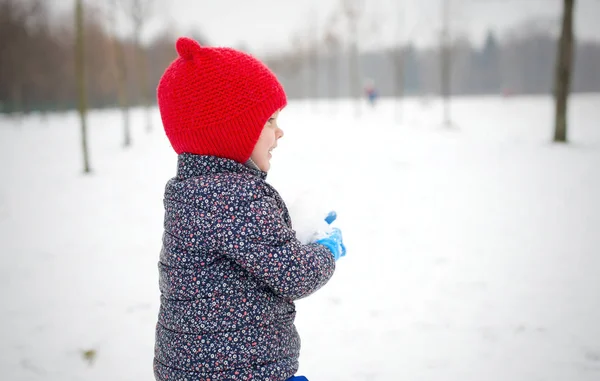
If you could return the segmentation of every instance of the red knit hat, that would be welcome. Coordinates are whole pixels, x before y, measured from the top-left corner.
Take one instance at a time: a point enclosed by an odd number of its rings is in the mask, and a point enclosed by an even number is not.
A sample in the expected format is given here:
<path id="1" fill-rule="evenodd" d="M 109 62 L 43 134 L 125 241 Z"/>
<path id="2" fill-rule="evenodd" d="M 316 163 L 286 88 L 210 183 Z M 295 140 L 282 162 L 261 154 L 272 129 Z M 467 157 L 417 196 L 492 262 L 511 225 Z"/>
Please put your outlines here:
<path id="1" fill-rule="evenodd" d="M 158 104 L 164 128 L 172 146 L 177 153 L 190 153 L 202 155 L 210 155 L 228 158 L 244 163 L 249 159 L 264 126 L 271 115 L 286 105 L 287 101 L 284 90 L 274 74 L 261 62 L 248 54 L 229 48 L 203 47 L 192 39 L 182 37 L 177 40 L 176 49 L 179 55 L 166 70 L 159 83 L 157 91 Z"/>

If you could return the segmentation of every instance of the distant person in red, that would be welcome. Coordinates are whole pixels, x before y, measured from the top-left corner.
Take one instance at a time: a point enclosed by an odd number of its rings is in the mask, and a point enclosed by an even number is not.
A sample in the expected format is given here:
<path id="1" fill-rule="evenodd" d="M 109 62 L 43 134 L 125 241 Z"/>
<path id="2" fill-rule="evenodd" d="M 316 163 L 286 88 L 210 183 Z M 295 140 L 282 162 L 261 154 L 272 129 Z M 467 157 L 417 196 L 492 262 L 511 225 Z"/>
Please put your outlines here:
<path id="1" fill-rule="evenodd" d="M 366 85 L 365 88 L 365 93 L 369 102 L 369 104 L 373 107 L 374 107 L 378 97 L 378 93 L 374 85 L 373 81 L 369 80 Z"/>

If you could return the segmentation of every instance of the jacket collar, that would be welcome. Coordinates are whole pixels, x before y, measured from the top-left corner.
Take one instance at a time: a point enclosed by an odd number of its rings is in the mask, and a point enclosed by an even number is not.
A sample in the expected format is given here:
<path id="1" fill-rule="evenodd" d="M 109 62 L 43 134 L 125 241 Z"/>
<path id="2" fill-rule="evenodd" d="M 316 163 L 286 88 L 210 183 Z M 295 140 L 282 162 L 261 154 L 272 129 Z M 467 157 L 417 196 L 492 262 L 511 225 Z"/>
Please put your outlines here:
<path id="1" fill-rule="evenodd" d="M 178 154 L 177 169 L 177 177 L 181 180 L 209 174 L 228 173 L 247 173 L 258 177 L 262 179 L 266 179 L 267 173 L 258 169 L 243 164 L 230 159 L 206 155 L 198 155 L 186 153 Z"/>

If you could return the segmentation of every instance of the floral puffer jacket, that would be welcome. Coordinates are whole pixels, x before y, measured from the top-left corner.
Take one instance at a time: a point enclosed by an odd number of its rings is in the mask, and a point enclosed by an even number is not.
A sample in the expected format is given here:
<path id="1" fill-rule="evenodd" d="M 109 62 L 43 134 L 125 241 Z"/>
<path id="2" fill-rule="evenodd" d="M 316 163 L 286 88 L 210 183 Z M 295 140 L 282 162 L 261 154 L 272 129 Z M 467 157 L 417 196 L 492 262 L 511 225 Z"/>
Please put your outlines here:
<path id="1" fill-rule="evenodd" d="M 182 153 L 178 158 L 177 176 L 167 182 L 164 199 L 165 211 L 163 246 L 159 264 L 161 303 L 156 331 L 154 370 L 156 381 L 211 381 L 238 380 L 283 381 L 294 375 L 298 368 L 300 340 L 294 324 L 295 312 L 294 301 L 315 292 L 329 280 L 335 270 L 335 262 L 328 249 L 316 243 L 303 245 L 296 238 L 286 206 L 276 190 L 265 181 L 265 173 L 228 159 Z"/>

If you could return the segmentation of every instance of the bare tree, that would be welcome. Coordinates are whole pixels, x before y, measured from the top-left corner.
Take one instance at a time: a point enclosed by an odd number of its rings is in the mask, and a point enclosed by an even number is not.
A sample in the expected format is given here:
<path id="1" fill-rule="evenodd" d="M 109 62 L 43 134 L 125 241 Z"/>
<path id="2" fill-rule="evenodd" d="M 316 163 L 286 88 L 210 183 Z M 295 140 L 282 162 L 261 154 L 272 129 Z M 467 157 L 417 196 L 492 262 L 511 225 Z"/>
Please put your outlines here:
<path id="1" fill-rule="evenodd" d="M 449 0 L 443 0 L 442 13 L 442 25 L 440 51 L 440 68 L 441 96 L 443 100 L 443 122 L 446 127 L 451 127 L 450 110 L 450 91 L 451 79 L 450 75 L 451 71 L 451 54 L 449 26 Z"/>
<path id="2" fill-rule="evenodd" d="M 6 29 L 6 34 L 2 33 L 2 36 L 10 36 L 18 42 L 10 44 L 7 40 L 3 50 L 3 57 L 6 57 L 6 65 L 2 65 L 3 69 L 7 71 L 12 79 L 9 92 L 9 98 L 11 102 L 9 106 L 8 110 L 17 114 L 24 111 L 23 102 L 23 85 L 24 79 L 23 66 L 19 64 L 19 45 L 24 44 L 27 31 L 18 24 L 24 23 L 22 14 L 12 1 L 8 1 L 3 4 L 3 11 L 0 15 L 12 14 L 8 21 L 17 21 L 14 23 L 7 23 L 5 20 L 1 23 L 2 29 Z"/>
<path id="3" fill-rule="evenodd" d="M 142 103 L 146 110 L 147 132 L 152 131 L 152 122 L 150 109 L 151 105 L 148 93 L 148 66 L 146 56 L 141 44 L 141 34 L 151 13 L 154 0 L 129 0 L 128 13 L 133 24 L 133 38 L 135 53 L 136 70 L 138 74 L 138 79 L 140 92 Z"/>
<path id="4" fill-rule="evenodd" d="M 327 86 L 327 97 L 331 99 L 331 105 L 334 105 L 339 91 L 339 72 L 340 74 L 339 65 L 340 40 L 333 30 L 329 30 L 325 33 L 324 41 L 328 54 L 326 55 L 328 83 Z"/>
<path id="5" fill-rule="evenodd" d="M 75 51 L 76 71 L 78 94 L 78 109 L 80 117 L 83 159 L 84 163 L 84 173 L 90 173 L 91 171 L 89 161 L 87 138 L 87 125 L 86 121 L 87 117 L 87 102 L 86 89 L 85 68 L 85 64 L 84 60 L 85 56 L 84 35 L 84 13 L 82 0 L 75 0 L 75 22 L 76 38 Z"/>
<path id="6" fill-rule="evenodd" d="M 313 109 L 317 109 L 318 85 L 319 53 L 317 33 L 316 13 L 312 11 L 309 16 L 308 29 L 297 31 L 292 37 L 292 46 L 294 47 L 292 55 L 293 66 L 297 65 L 301 74 L 300 81 L 300 86 L 302 97 L 306 100 L 306 104 L 312 104 Z"/>
<path id="7" fill-rule="evenodd" d="M 398 28 L 396 33 L 398 44 L 390 52 L 390 57 L 393 63 L 393 68 L 394 98 L 396 102 L 396 106 L 395 110 L 397 122 L 401 122 L 402 118 L 402 104 L 404 95 L 405 79 L 405 59 L 407 47 L 401 44 L 404 37 L 408 42 L 413 38 L 415 33 L 420 30 L 419 25 L 415 26 L 411 31 L 405 35 L 402 33 L 401 29 L 405 23 L 405 13 L 404 9 L 399 9 L 399 19 L 397 22 Z"/>
<path id="8" fill-rule="evenodd" d="M 397 29 L 396 33 L 397 43 L 396 47 L 391 50 L 390 54 L 393 64 L 393 81 L 394 85 L 393 88 L 396 105 L 395 111 L 397 120 L 400 121 L 402 116 L 401 109 L 404 90 L 405 49 L 402 45 L 403 34 L 401 30 L 404 26 L 405 22 L 405 12 L 402 6 L 402 8 L 398 10 Z"/>
<path id="9" fill-rule="evenodd" d="M 361 79 L 359 63 L 358 40 L 358 33 L 359 21 L 363 5 L 363 0 L 342 0 L 342 11 L 346 18 L 348 23 L 350 46 L 349 73 L 350 79 L 349 77 L 352 98 L 355 98 L 355 111 L 357 118 L 361 113 L 361 92 L 360 85 Z"/>
<path id="10" fill-rule="evenodd" d="M 564 7 L 563 14 L 561 35 L 559 41 L 556 63 L 554 92 L 555 102 L 555 123 L 554 142 L 567 142 L 567 106 L 570 89 L 572 65 L 573 59 L 573 42 L 574 38 L 573 33 L 573 10 L 575 0 L 563 0 Z"/>
<path id="11" fill-rule="evenodd" d="M 309 70 L 311 77 L 311 89 L 310 93 L 313 100 L 312 104 L 314 109 L 317 109 L 319 94 L 319 62 L 320 64 L 319 54 L 318 27 L 316 10 L 312 10 L 310 18 L 310 31 L 308 55 L 309 63 Z"/>
<path id="12" fill-rule="evenodd" d="M 129 147 L 131 144 L 130 117 L 129 106 L 129 99 L 127 89 L 127 65 L 122 42 L 116 37 L 116 31 L 118 0 L 112 0 L 110 4 L 110 18 L 112 33 L 113 59 L 115 71 L 116 72 L 114 76 L 118 95 L 118 99 L 123 118 L 123 127 L 124 137 L 123 143 L 124 147 Z"/>
<path id="13" fill-rule="evenodd" d="M 31 47 L 33 36 L 37 34 L 33 29 L 37 29 L 40 19 L 45 17 L 45 10 L 39 0 L 31 1 L 25 3 L 12 0 L 0 0 L 0 49 L 2 56 L 0 63 L 0 81 L 3 92 L 2 96 L 8 100 L 5 110 L 10 113 L 14 112 L 18 115 L 27 111 L 26 98 L 26 86 L 28 81 L 41 79 L 36 70 L 37 61 L 35 55 L 36 48 Z"/>
<path id="14" fill-rule="evenodd" d="M 285 60 L 287 65 L 286 69 L 294 78 L 296 92 L 299 98 L 304 100 L 310 98 L 310 81 L 308 77 L 309 74 L 307 70 L 308 54 L 308 50 L 305 38 L 301 32 L 296 32 L 291 37 L 291 45 L 293 48 Z"/>
<path id="15" fill-rule="evenodd" d="M 396 117 L 398 121 L 401 121 L 401 111 L 402 101 L 404 90 L 404 48 L 401 46 L 397 46 L 391 50 L 391 56 L 394 64 L 393 73 L 394 93 L 394 97 L 396 104 Z"/>

